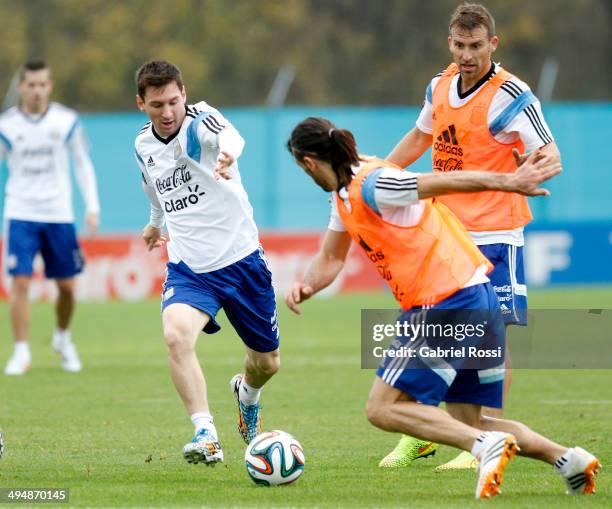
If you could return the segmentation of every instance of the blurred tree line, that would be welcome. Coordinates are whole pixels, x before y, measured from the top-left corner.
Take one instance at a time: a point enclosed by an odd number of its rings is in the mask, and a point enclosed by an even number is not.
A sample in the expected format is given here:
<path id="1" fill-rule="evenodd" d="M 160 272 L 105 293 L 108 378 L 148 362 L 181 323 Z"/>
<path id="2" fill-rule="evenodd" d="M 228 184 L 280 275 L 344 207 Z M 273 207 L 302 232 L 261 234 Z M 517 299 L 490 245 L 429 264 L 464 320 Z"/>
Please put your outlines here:
<path id="1" fill-rule="evenodd" d="M 182 69 L 191 99 L 204 98 L 217 106 L 263 105 L 278 71 L 284 64 L 292 67 L 296 76 L 287 98 L 287 104 L 341 105 L 420 104 L 428 81 L 449 63 L 447 39 L 449 17 L 459 1 L 445 0 L 15 0 L 0 0 L 0 99 L 5 94 L 17 67 L 28 58 L 42 57 L 52 65 L 56 84 L 55 99 L 85 111 L 134 109 L 134 73 L 140 64 L 152 58 L 169 59 Z M 501 42 L 494 59 L 536 88 L 545 58 L 554 56 L 560 64 L 553 100 L 612 100 L 612 2 L 608 0 L 488 0 L 484 3 L 493 12 Z"/>

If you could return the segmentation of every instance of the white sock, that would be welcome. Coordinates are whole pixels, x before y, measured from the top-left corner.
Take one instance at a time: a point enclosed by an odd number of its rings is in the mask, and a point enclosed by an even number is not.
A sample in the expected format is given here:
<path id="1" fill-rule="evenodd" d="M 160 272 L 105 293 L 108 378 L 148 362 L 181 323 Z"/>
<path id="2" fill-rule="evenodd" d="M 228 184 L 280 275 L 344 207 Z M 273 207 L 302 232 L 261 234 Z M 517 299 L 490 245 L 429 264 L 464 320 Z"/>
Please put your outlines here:
<path id="1" fill-rule="evenodd" d="M 240 401 L 246 405 L 252 405 L 258 403 L 260 396 L 261 388 L 256 388 L 252 387 L 246 383 L 245 379 L 243 376 L 239 389 L 239 397 Z"/>
<path id="2" fill-rule="evenodd" d="M 568 469 L 570 464 L 570 460 L 573 453 L 573 449 L 568 449 L 565 453 L 556 460 L 553 465 L 556 471 L 563 475 L 566 475 Z"/>
<path id="3" fill-rule="evenodd" d="M 55 338 L 58 343 L 65 344 L 71 342 L 71 334 L 69 329 L 62 329 L 56 328 L 53 333 Z"/>
<path id="4" fill-rule="evenodd" d="M 214 423 L 214 419 L 210 413 L 202 412 L 191 415 L 191 420 L 194 425 L 196 434 L 200 429 L 206 429 L 212 434 L 216 437 L 217 433 Z"/>
<path id="5" fill-rule="evenodd" d="M 31 355 L 29 345 L 30 344 L 26 341 L 16 341 L 14 344 L 14 353 L 19 356 L 22 357 L 28 357 L 28 359 Z"/>
<path id="6" fill-rule="evenodd" d="M 474 457 L 478 458 L 484 446 L 489 434 L 487 432 L 483 432 L 475 441 L 472 447 L 471 452 Z"/>

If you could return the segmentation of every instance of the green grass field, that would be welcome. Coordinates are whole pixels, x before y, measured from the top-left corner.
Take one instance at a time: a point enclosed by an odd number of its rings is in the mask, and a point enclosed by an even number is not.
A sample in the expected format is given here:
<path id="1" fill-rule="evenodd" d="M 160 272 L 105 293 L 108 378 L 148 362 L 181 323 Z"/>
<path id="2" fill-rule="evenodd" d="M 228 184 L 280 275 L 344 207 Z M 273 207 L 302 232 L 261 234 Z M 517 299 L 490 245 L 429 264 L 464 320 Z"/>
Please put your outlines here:
<path id="1" fill-rule="evenodd" d="M 78 307 L 73 329 L 86 368 L 77 375 L 62 372 L 49 344 L 53 313 L 49 304 L 34 305 L 32 333 L 33 369 L 26 377 L 0 377 L 0 422 L 6 438 L 6 454 L 0 462 L 0 488 L 70 488 L 70 507 L 400 507 L 463 508 L 488 506 L 517 508 L 612 507 L 611 476 L 605 468 L 612 463 L 612 370 L 520 370 L 515 373 L 506 415 L 527 422 L 534 428 L 568 445 L 579 444 L 596 453 L 604 465 L 595 496 L 578 499 L 564 495 L 564 485 L 548 465 L 520 458 L 508 467 L 502 496 L 482 503 L 474 500 L 475 473 L 469 472 L 434 474 L 432 468 L 456 453 L 445 446 L 433 457 L 396 472 L 378 469 L 378 460 L 394 446 L 397 437 L 373 428 L 365 419 L 364 406 L 374 372 L 360 369 L 359 319 L 361 307 L 392 307 L 389 295 L 354 295 L 311 301 L 303 307 L 303 317 L 295 317 L 281 307 L 282 369 L 263 392 L 264 429 L 284 429 L 299 438 L 307 455 L 304 476 L 294 485 L 278 488 L 258 487 L 248 479 L 243 462 L 244 445 L 235 429 L 235 404 L 227 383 L 233 374 L 241 370 L 243 355 L 240 342 L 223 317 L 223 329 L 218 335 L 201 337 L 199 355 L 208 380 L 210 400 L 227 461 L 213 469 L 184 463 L 180 451 L 193 430 L 169 378 L 161 332 L 158 302 L 83 304 Z M 530 292 L 530 304 L 535 307 L 612 307 L 612 289 Z M 11 347 L 6 303 L 0 305 L 0 360 L 3 366 Z"/>

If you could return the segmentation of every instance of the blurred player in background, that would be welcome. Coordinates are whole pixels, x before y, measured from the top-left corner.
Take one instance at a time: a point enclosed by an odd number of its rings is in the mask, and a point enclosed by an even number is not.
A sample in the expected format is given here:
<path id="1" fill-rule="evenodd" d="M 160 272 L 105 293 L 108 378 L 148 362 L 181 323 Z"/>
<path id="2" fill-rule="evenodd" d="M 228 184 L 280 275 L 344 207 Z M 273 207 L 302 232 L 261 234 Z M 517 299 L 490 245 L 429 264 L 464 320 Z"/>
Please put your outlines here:
<path id="1" fill-rule="evenodd" d="M 434 77 L 427 88 L 424 104 L 414 128 L 396 146 L 387 159 L 401 167 L 409 166 L 431 146 L 434 172 L 453 172 L 484 170 L 505 173 L 514 171 L 515 163 L 511 149 L 516 148 L 522 153 L 537 150 L 559 162 L 560 154 L 542 114 L 540 103 L 526 84 L 491 60 L 499 41 L 495 31 L 495 21 L 487 9 L 480 4 L 462 4 L 455 11 L 450 20 L 448 42 L 453 61 L 446 70 Z M 448 206 L 463 223 L 482 252 L 496 267 L 489 276 L 500 303 L 506 324 L 527 325 L 527 298 L 523 262 L 523 228 L 532 218 L 526 198 L 517 194 L 486 191 L 476 195 L 457 195 L 440 197 L 441 202 Z M 437 445 L 406 436 L 402 438 L 394 450 L 379 463 L 382 468 L 408 466 L 412 460 L 434 454 Z M 475 467 L 475 459 L 466 451 L 450 462 L 438 467 L 437 471 Z M 505 394 L 511 381 L 510 359 L 508 355 L 506 362 Z M 502 409 L 483 408 L 487 415 L 500 418 Z"/>
<path id="2" fill-rule="evenodd" d="M 210 335 L 221 328 L 214 318 L 221 307 L 246 347 L 245 374 L 236 375 L 230 383 L 237 401 L 240 434 L 247 444 L 261 431 L 259 398 L 262 387 L 280 366 L 278 321 L 270 271 L 259 243 L 258 232 L 246 192 L 242 185 L 236 161 L 243 151 L 244 141 L 236 129 L 215 109 L 203 101 L 193 105 L 187 104 L 181 73 L 174 65 L 163 61 L 153 61 L 142 66 L 137 74 L 137 105 L 150 119 L 135 140 L 136 157 L 142 174 L 144 188 L 151 202 L 150 220 L 142 235 L 150 249 L 167 245 L 169 259 L 162 297 L 162 318 L 172 380 L 195 427 L 195 435 L 182 451 L 187 462 L 212 464 L 224 459 L 208 401 L 205 379 L 194 348 L 201 330 Z M 170 240 L 167 244 L 161 230 L 165 221 Z"/>
<path id="3" fill-rule="evenodd" d="M 74 111 L 57 103 L 50 103 L 49 99 L 53 86 L 49 68 L 43 61 L 29 61 L 21 69 L 18 87 L 21 103 L 0 115 L 0 160 L 6 157 L 9 173 L 6 189 L 4 216 L 3 267 L 12 278 L 10 290 L 10 314 L 14 343 L 14 351 L 5 368 L 6 375 L 22 375 L 30 368 L 31 354 L 28 339 L 30 320 L 28 292 L 33 272 L 33 261 L 36 254 L 40 253 L 44 262 L 46 277 L 57 281 L 58 296 L 55 304 L 56 326 L 52 339 L 52 347 L 61 355 L 61 367 L 67 371 L 78 372 L 83 367 L 70 334 L 69 327 L 75 306 L 75 275 L 82 271 L 84 261 L 75 232 L 69 166 L 72 159 L 77 180 L 86 205 L 86 225 L 92 234 L 98 228 L 100 210 L 95 175 L 84 132 Z"/>
<path id="4" fill-rule="evenodd" d="M 298 305 L 332 283 L 343 267 L 352 239 L 364 250 L 386 281 L 404 312 L 399 321 L 433 315 L 427 310 L 489 310 L 490 321 L 487 325 L 487 341 L 503 346 L 505 332 L 498 301 L 485 273 L 492 267 L 454 215 L 434 197 L 451 193 L 496 190 L 534 196 L 548 194 L 537 186 L 560 172 L 560 166 L 551 155 L 531 154 L 516 172 L 456 172 L 440 174 L 418 174 L 405 171 L 389 162 L 373 159 L 366 161 L 360 160 L 353 135 L 321 118 L 308 118 L 294 128 L 287 146 L 298 164 L 323 190 L 333 191 L 331 219 L 320 250 L 305 272 L 302 281 L 297 281 L 286 297 L 286 304 L 299 315 Z M 504 468 L 518 450 L 524 455 L 547 462 L 564 478 L 570 493 L 591 493 L 595 487 L 595 476 L 601 465 L 594 456 L 578 447 L 568 449 L 537 434 L 521 423 L 483 416 L 482 405 L 500 407 L 502 400 L 504 368 L 462 369 L 462 361 L 447 357 L 434 359 L 417 357 L 388 357 L 378 371 L 367 404 L 367 415 L 371 423 L 386 431 L 409 433 L 426 440 L 447 444 L 472 453 L 478 459 L 479 478 L 476 490 L 477 499 L 498 494 Z M 446 411 L 437 407 L 441 401 L 446 401 Z"/>

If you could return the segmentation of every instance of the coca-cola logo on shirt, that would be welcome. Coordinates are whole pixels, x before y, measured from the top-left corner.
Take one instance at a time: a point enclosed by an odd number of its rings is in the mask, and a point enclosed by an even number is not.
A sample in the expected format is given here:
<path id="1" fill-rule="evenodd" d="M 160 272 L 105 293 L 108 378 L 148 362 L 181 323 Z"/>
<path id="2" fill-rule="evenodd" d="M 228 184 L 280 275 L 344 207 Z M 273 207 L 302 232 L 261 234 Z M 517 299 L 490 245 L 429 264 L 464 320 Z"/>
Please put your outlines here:
<path id="1" fill-rule="evenodd" d="M 164 178 L 158 178 L 155 182 L 159 194 L 164 194 L 180 187 L 191 180 L 191 175 L 185 164 L 183 164 L 176 168 L 171 175 Z"/>

